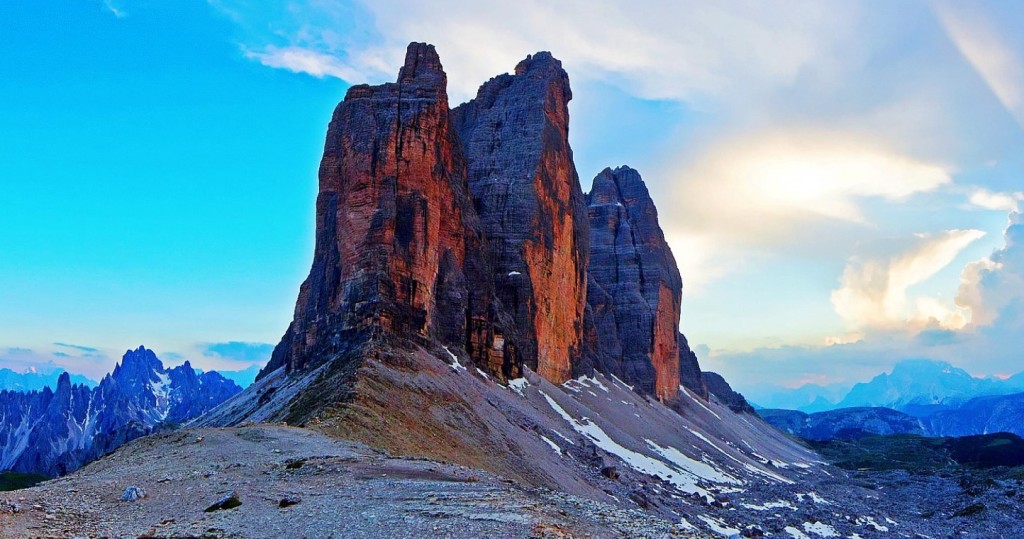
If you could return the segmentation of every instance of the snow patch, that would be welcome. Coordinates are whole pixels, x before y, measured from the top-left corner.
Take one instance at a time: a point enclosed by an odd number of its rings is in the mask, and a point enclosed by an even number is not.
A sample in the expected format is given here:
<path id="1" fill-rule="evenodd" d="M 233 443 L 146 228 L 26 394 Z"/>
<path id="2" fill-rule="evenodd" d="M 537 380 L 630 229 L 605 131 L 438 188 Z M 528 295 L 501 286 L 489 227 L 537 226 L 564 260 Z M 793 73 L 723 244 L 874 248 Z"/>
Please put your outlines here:
<path id="1" fill-rule="evenodd" d="M 542 435 L 540 435 L 543 441 L 547 443 L 557 455 L 561 455 L 562 453 L 561 449 L 558 445 L 548 438 Z"/>
<path id="2" fill-rule="evenodd" d="M 461 365 L 457 358 L 447 347 L 443 347 L 444 349 L 450 357 L 452 362 L 449 364 L 455 372 L 466 371 L 468 370 L 465 367 Z"/>
<path id="3" fill-rule="evenodd" d="M 812 502 L 816 504 L 831 505 L 831 502 L 823 498 L 813 491 L 805 494 L 797 493 L 796 495 L 799 501 L 803 501 L 804 497 L 809 498 Z"/>
<path id="4" fill-rule="evenodd" d="M 508 387 L 520 395 L 525 397 L 524 391 L 526 387 L 530 385 L 526 378 L 519 378 L 508 381 Z"/>
<path id="5" fill-rule="evenodd" d="M 710 501 L 714 498 L 704 489 L 697 485 L 697 478 L 694 474 L 674 467 L 665 462 L 626 448 L 615 441 L 595 423 L 587 418 L 582 418 L 578 421 L 574 418 L 552 398 L 541 390 L 541 394 L 556 413 L 560 416 L 577 432 L 589 438 L 601 449 L 616 456 L 629 466 L 643 473 L 665 479 L 681 491 L 687 493 L 697 493 Z"/>
<path id="6" fill-rule="evenodd" d="M 784 500 L 777 500 L 779 501 L 767 502 L 761 505 L 742 503 L 740 505 L 746 508 L 758 511 L 764 511 L 772 509 L 776 509 L 785 508 L 793 510 L 798 508 L 788 501 Z"/>
<path id="7" fill-rule="evenodd" d="M 679 468 L 699 477 L 712 482 L 739 485 L 744 482 L 719 470 L 704 462 L 695 460 L 684 454 L 674 447 L 668 447 L 662 446 L 647 438 L 646 442 L 653 450 Z"/>
<path id="8" fill-rule="evenodd" d="M 704 515 L 698 515 L 698 518 L 704 522 L 712 531 L 726 537 L 732 537 L 738 535 L 741 531 L 738 529 L 728 527 L 723 521 Z"/>
<path id="9" fill-rule="evenodd" d="M 610 375 L 612 379 L 620 384 L 624 387 L 629 389 L 630 391 L 634 391 L 634 386 L 627 384 L 615 375 Z"/>
<path id="10" fill-rule="evenodd" d="M 889 531 L 890 528 L 875 521 L 873 517 L 869 516 L 862 516 L 857 519 L 857 523 L 860 525 L 868 525 L 872 526 L 877 530 L 884 533 Z"/>
<path id="11" fill-rule="evenodd" d="M 170 397 L 169 397 L 171 381 L 168 374 L 161 372 L 153 372 L 157 379 L 149 383 L 151 393 L 155 396 L 156 408 L 153 412 L 157 422 L 165 420 L 170 412 Z"/>
<path id="12" fill-rule="evenodd" d="M 565 441 L 572 445 L 576 444 L 570 439 L 557 430 L 552 429 L 552 432 L 561 438 Z"/>
<path id="13" fill-rule="evenodd" d="M 806 532 L 826 538 L 837 537 L 839 536 L 838 532 L 831 526 L 820 522 L 811 523 L 805 522 L 802 527 Z"/>
<path id="14" fill-rule="evenodd" d="M 810 539 L 809 537 L 797 528 L 792 526 L 788 526 L 783 529 L 795 539 Z"/>
<path id="15" fill-rule="evenodd" d="M 720 416 L 703 403 L 701 399 L 691 392 L 686 388 L 681 385 L 679 387 L 680 391 L 688 396 L 695 403 L 721 421 L 722 419 Z"/>

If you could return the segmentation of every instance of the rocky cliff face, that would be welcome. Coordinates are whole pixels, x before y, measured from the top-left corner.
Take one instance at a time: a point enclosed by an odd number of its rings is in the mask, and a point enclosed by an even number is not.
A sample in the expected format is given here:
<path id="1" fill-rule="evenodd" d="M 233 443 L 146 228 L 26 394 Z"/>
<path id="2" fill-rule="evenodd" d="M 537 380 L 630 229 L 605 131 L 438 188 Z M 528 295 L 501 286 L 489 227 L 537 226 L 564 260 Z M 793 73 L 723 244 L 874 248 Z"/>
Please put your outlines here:
<path id="1" fill-rule="evenodd" d="M 149 433 L 158 425 L 179 423 L 201 415 L 241 391 L 240 387 L 213 371 L 197 375 L 189 363 L 167 370 L 152 351 L 140 347 L 125 354 L 120 364 L 94 388 L 72 384 L 68 373 L 61 374 L 55 392 L 46 387 L 41 391 L 26 392 L 0 391 L 0 469 L 44 474 L 52 476 L 66 474 L 115 449 L 127 441 Z"/>
<path id="2" fill-rule="evenodd" d="M 588 344 L 588 354 L 597 369 L 620 377 L 643 392 L 671 400 L 679 392 L 681 360 L 678 330 L 682 282 L 675 260 L 658 223 L 658 213 L 638 172 L 628 167 L 603 170 L 594 180 L 591 192 L 587 195 L 591 252 L 588 295 L 588 337 L 597 340 Z"/>
<path id="3" fill-rule="evenodd" d="M 505 374 L 519 376 L 515 363 L 523 363 L 556 384 L 568 380 L 581 352 L 588 252 L 588 227 L 585 204 L 568 141 L 568 103 L 572 96 L 567 74 L 549 52 L 540 52 L 517 64 L 514 75 L 502 74 L 481 86 L 476 98 L 456 108 L 452 115 L 467 157 L 469 185 L 484 235 L 488 236 L 495 292 L 518 330 L 512 339 L 516 351 L 506 358 Z"/>
<path id="4" fill-rule="evenodd" d="M 733 411 L 739 413 L 756 414 L 755 410 L 747 401 L 742 394 L 735 391 L 721 375 L 713 372 L 703 372 L 702 375 L 708 392 L 716 397 Z"/>
<path id="5" fill-rule="evenodd" d="M 701 370 L 696 354 L 692 351 L 684 334 L 679 333 L 678 337 L 679 341 L 679 362 L 680 384 L 692 391 L 705 400 L 709 399 L 709 389 Z"/>
<path id="6" fill-rule="evenodd" d="M 544 52 L 520 62 L 515 75 L 501 75 L 483 85 L 476 99 L 450 112 L 446 95 L 446 77 L 432 45 L 413 43 L 395 84 L 353 86 L 333 114 L 320 171 L 320 190 L 317 201 L 317 240 L 311 273 L 301 287 L 293 321 L 261 377 L 284 365 L 289 371 L 307 369 L 328 362 L 375 330 L 405 337 L 417 335 L 463 350 L 484 370 L 504 381 L 521 376 L 524 364 L 554 382 L 567 381 L 580 354 L 588 243 L 584 201 L 568 143 L 568 79 L 559 62 Z"/>
<path id="7" fill-rule="evenodd" d="M 283 365 L 296 370 L 330 359 L 340 347 L 364 331 L 380 330 L 429 337 L 461 344 L 464 336 L 466 302 L 464 268 L 466 230 L 462 214 L 469 202 L 466 192 L 465 165 L 449 116 L 445 74 L 433 46 L 412 43 L 396 82 L 378 86 L 354 85 L 336 109 L 329 127 L 319 174 L 314 262 L 309 276 L 301 287 L 293 321 L 274 353 L 267 372 Z"/>
<path id="8" fill-rule="evenodd" d="M 324 365 L 344 362 L 340 369 L 353 374 L 370 349 L 360 344 L 376 334 L 440 344 L 502 382 L 522 377 L 528 368 L 554 384 L 595 369 L 621 377 L 643 393 L 672 400 L 682 382 L 707 397 L 694 355 L 680 348 L 678 329 L 682 281 L 658 222 L 657 211 L 638 172 L 626 167 L 603 171 L 589 197 L 582 194 L 568 141 L 569 80 L 559 61 L 544 52 L 528 57 L 510 74 L 499 75 L 482 85 L 475 99 L 449 111 L 445 74 L 432 45 L 412 43 L 396 83 L 353 86 L 335 112 L 327 133 L 317 204 L 317 239 L 311 273 L 300 289 L 294 319 L 260 378 L 278 370 L 308 373 Z"/>

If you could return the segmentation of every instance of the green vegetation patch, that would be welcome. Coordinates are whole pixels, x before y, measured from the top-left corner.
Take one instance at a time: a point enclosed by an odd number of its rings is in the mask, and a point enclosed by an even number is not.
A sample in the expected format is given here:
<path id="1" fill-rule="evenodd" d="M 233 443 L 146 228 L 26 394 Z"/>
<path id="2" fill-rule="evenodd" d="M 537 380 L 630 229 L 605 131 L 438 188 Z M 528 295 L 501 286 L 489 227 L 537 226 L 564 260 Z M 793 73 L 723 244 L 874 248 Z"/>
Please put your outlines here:
<path id="1" fill-rule="evenodd" d="M 0 472 L 0 491 L 9 491 L 22 489 L 31 487 L 49 479 L 48 477 L 36 474 L 29 474 L 14 472 Z"/>
<path id="2" fill-rule="evenodd" d="M 1009 433 L 992 434 L 951 438 L 932 438 L 909 434 L 874 436 L 851 440 L 805 441 L 834 465 L 847 469 L 876 471 L 903 470 L 918 473 L 943 473 L 965 467 L 979 470 L 997 468 L 1003 469 L 1008 475 L 1020 474 L 1024 463 L 1024 439 Z"/>

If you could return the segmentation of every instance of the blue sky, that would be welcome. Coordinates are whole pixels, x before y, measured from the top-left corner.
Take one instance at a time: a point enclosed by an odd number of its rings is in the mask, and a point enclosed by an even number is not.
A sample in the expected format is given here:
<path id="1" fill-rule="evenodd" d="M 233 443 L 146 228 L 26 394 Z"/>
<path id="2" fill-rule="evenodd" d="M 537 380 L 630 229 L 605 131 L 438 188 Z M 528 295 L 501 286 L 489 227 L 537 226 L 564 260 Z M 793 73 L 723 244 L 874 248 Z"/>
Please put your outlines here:
<path id="1" fill-rule="evenodd" d="M 571 138 L 583 186 L 603 167 L 630 164 L 648 181 L 685 279 L 682 328 L 699 347 L 703 366 L 722 372 L 742 389 L 760 383 L 832 382 L 870 377 L 903 357 L 936 357 L 981 375 L 1022 371 L 1017 304 L 1024 278 L 1012 232 L 1004 238 L 1024 188 L 1024 6 L 1007 2 L 718 2 L 547 2 L 528 0 L 420 5 L 387 0 L 359 2 L 81 0 L 59 3 L 17 1 L 0 4 L 0 174 L 5 209 L 0 215 L 0 368 L 54 363 L 98 378 L 128 348 L 144 344 L 172 362 L 187 358 L 200 368 L 238 369 L 260 360 L 283 333 L 311 256 L 317 166 L 330 113 L 350 83 L 391 81 L 409 40 L 436 43 L 447 71 L 453 104 L 470 98 L 479 84 L 537 50 L 553 50 L 573 78 Z"/>

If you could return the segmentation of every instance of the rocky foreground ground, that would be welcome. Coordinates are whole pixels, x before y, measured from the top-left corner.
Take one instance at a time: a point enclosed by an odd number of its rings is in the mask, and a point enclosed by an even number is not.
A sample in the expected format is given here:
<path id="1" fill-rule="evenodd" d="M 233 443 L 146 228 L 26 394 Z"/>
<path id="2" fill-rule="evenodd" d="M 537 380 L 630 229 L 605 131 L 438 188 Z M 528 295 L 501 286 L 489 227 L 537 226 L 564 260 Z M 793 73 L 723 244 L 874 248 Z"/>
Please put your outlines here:
<path id="1" fill-rule="evenodd" d="M 677 526 L 638 510 L 626 510 L 582 498 L 522 486 L 473 469 L 426 460 L 392 457 L 359 444 L 331 438 L 309 430 L 275 425 L 264 425 L 225 429 L 191 429 L 143 438 L 84 468 L 75 475 L 50 481 L 33 488 L 0 494 L 0 534 L 4 537 L 537 537 L 693 537 Z M 205 511 L 234 492 L 242 505 L 227 509 Z M 138 487 L 146 496 L 132 502 L 120 499 L 128 487 Z"/>

